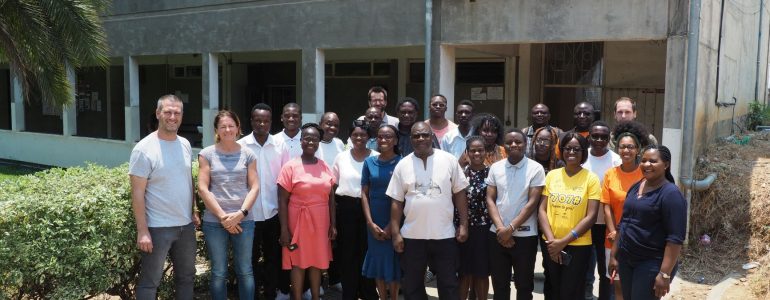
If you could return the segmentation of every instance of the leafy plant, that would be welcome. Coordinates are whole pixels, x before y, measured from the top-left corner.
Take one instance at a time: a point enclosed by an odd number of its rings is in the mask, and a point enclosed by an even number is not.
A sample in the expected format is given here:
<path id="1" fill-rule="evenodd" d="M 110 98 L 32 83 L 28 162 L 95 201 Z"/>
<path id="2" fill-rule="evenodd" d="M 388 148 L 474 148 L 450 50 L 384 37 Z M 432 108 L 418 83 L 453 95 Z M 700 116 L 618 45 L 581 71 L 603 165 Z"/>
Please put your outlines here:
<path id="1" fill-rule="evenodd" d="M 749 104 L 749 111 L 746 117 L 746 124 L 748 130 L 755 130 L 756 126 L 765 125 L 770 125 L 770 106 L 754 101 Z"/>

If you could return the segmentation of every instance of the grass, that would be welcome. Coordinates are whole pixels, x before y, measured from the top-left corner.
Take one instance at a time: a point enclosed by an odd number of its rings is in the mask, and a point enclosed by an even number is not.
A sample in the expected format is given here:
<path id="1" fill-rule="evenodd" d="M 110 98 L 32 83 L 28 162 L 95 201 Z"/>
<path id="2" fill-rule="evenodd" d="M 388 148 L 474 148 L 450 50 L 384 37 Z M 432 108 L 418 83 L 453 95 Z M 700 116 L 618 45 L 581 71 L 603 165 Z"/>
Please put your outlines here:
<path id="1" fill-rule="evenodd" d="M 8 179 L 12 180 L 19 176 L 35 173 L 39 170 L 10 165 L 0 164 L 0 181 L 4 181 L 4 180 Z"/>

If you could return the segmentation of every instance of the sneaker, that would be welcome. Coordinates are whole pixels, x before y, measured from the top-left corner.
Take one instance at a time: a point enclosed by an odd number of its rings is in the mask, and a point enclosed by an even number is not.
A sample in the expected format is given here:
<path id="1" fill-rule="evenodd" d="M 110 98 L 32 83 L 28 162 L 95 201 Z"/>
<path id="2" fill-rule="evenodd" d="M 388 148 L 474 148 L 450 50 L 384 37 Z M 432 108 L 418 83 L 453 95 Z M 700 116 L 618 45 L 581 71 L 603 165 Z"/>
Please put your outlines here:
<path id="1" fill-rule="evenodd" d="M 304 300 L 308 300 L 312 299 L 312 295 L 310 289 L 308 289 L 303 293 L 302 298 Z"/>
<path id="2" fill-rule="evenodd" d="M 435 279 L 435 275 L 429 270 L 426 270 L 425 277 L 425 282 L 427 283 L 431 282 Z"/>
<path id="3" fill-rule="evenodd" d="M 290 300 L 290 295 L 286 293 L 284 293 L 279 290 L 278 290 L 276 295 L 275 300 Z"/>

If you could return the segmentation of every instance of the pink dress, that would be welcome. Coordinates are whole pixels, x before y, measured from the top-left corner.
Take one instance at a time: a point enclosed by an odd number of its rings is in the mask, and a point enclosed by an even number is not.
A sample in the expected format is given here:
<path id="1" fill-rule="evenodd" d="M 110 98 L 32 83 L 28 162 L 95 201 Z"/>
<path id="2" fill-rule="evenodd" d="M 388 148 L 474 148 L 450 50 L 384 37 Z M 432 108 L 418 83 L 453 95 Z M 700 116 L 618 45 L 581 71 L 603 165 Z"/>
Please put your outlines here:
<path id="1" fill-rule="evenodd" d="M 320 158 L 316 164 L 304 165 L 299 157 L 288 162 L 283 166 L 276 182 L 290 193 L 288 205 L 288 220 L 289 230 L 292 236 L 291 244 L 297 244 L 298 248 L 291 252 L 287 247 L 282 247 L 282 268 L 288 270 L 295 266 L 304 269 L 310 267 L 321 269 L 328 269 L 329 263 L 332 259 L 331 242 L 328 235 L 330 225 L 329 204 L 329 195 L 334 182 L 334 177 L 328 166 Z"/>

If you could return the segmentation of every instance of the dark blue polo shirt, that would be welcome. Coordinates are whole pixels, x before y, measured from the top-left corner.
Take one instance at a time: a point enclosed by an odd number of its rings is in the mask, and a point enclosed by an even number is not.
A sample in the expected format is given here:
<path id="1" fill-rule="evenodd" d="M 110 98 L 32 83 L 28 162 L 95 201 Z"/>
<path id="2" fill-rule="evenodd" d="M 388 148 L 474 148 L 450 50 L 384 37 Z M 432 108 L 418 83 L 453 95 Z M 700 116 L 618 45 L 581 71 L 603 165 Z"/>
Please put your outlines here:
<path id="1" fill-rule="evenodd" d="M 638 198 L 639 183 L 634 184 L 628 192 L 623 209 L 623 214 L 619 226 L 620 237 L 618 246 L 619 250 L 618 256 L 630 263 L 653 259 L 663 259 L 666 242 L 682 245 L 685 238 L 687 221 L 686 216 L 687 203 L 681 192 L 673 183 L 668 182 L 659 188 L 645 194 Z"/>

